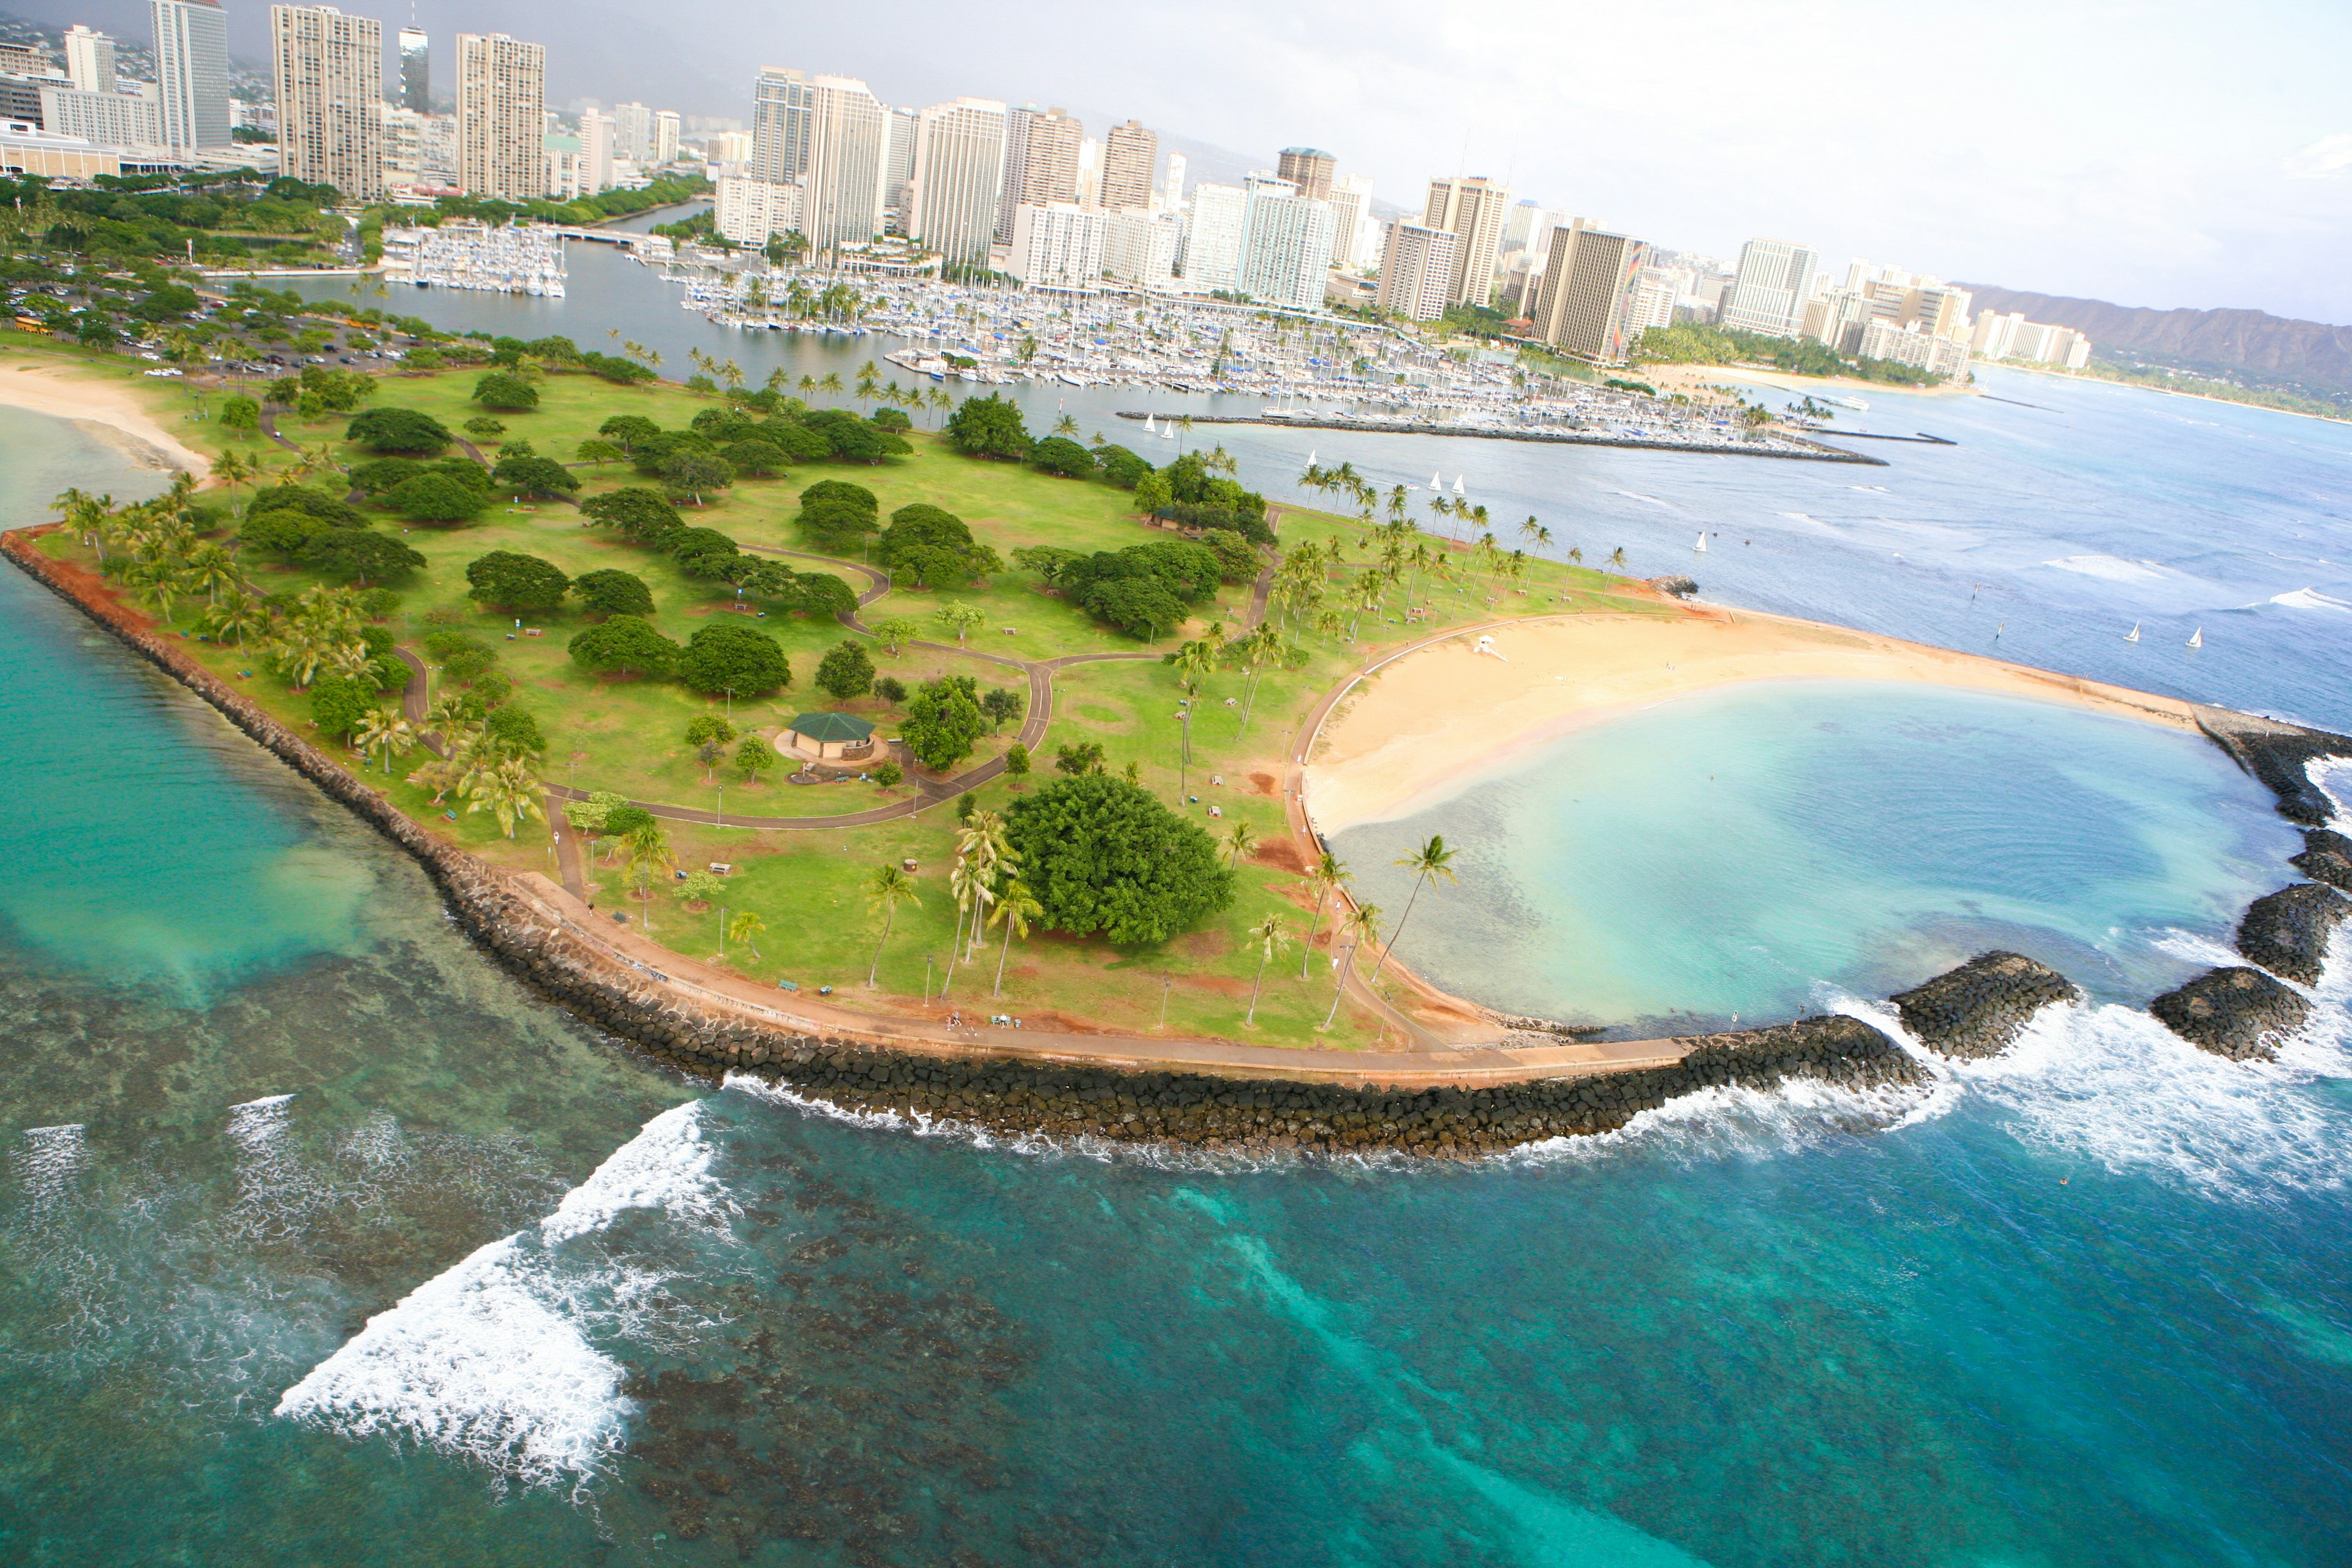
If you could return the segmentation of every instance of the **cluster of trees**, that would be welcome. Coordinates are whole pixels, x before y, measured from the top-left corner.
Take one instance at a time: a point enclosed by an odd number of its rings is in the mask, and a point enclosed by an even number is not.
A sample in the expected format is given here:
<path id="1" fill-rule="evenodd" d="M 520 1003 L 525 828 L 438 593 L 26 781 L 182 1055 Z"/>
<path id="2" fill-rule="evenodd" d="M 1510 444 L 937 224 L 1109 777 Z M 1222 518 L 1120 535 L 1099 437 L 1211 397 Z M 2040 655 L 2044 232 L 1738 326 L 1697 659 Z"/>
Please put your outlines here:
<path id="1" fill-rule="evenodd" d="M 1232 477 L 1234 460 L 1220 447 L 1207 454 L 1188 453 L 1169 465 L 1165 470 L 1146 477 L 1136 485 L 1138 510 L 1192 528 L 1236 532 L 1254 544 L 1272 545 L 1276 539 L 1266 519 L 1267 505 L 1264 496 L 1245 489 Z"/>
<path id="2" fill-rule="evenodd" d="M 189 175 L 99 177 L 89 190 L 53 189 L 39 175 L 0 180 L 0 245 L 82 253 L 94 258 L 131 260 L 151 268 L 156 256 L 185 257 L 192 248 L 197 260 L 244 260 L 259 251 L 274 261 L 320 261 L 349 229 L 346 221 L 332 210 L 341 200 L 335 189 L 283 177 L 270 179 L 249 169 Z"/>
<path id="3" fill-rule="evenodd" d="M 364 517 L 345 500 L 305 485 L 283 483 L 257 491 L 236 536 L 241 545 L 260 554 L 303 564 L 331 579 L 364 586 L 397 581 L 426 564 L 424 556 L 395 538 L 371 531 Z"/>
<path id="4" fill-rule="evenodd" d="M 436 225 L 446 218 L 476 219 L 497 226 L 524 218 L 573 226 L 584 226 L 692 200 L 713 190 L 709 182 L 699 176 L 664 175 L 637 189 L 614 189 L 566 203 L 541 200 L 516 203 L 491 197 L 459 195 L 440 198 L 428 215 L 402 208 L 403 221 Z"/>
<path id="5" fill-rule="evenodd" d="M 1174 813 L 1138 784 L 1095 771 L 1053 781 L 1015 802 L 1005 816 L 1005 835 L 1044 925 L 1079 936 L 1099 932 L 1114 944 L 1125 946 L 1163 942 L 1231 903 L 1236 875 L 1221 858 L 1215 843 L 1197 824 Z"/>
<path id="6" fill-rule="evenodd" d="M 756 626 L 735 620 L 714 621 L 697 629 L 683 646 L 663 634 L 638 614 L 615 614 L 573 636 L 566 648 L 572 660 L 599 674 L 677 679 L 698 693 L 740 698 L 765 694 L 791 685 L 793 677 L 785 654 L 774 637 Z"/>
<path id="7" fill-rule="evenodd" d="M 1069 478 L 1099 478 L 1121 489 L 1135 489 L 1156 472 L 1154 465 L 1128 447 L 1099 441 L 1091 449 L 1075 439 L 1076 421 L 1066 415 L 1050 436 L 1033 439 L 1018 405 L 997 394 L 966 398 L 948 421 L 944 429 L 951 444 L 967 454 L 993 459 L 1025 462 L 1044 471 Z"/>
<path id="8" fill-rule="evenodd" d="M 581 504 L 581 510 L 592 524 L 609 527 L 632 542 L 672 557 L 688 576 L 726 583 L 744 597 L 764 600 L 783 609 L 835 616 L 856 611 L 856 595 L 839 576 L 823 573 L 797 573 L 781 562 L 747 553 L 728 534 L 705 527 L 688 527 L 670 501 L 659 492 L 633 485 L 591 498 Z"/>
<path id="9" fill-rule="evenodd" d="M 1635 363 L 1726 364 L 1739 363 L 1765 363 L 1790 374 L 1826 376 L 1843 374 L 1895 384 L 1937 385 L 1946 378 L 1923 370 L 1885 360 L 1847 358 L 1816 340 L 1780 338 L 1688 322 L 1670 327 L 1645 329 L 1632 355 Z"/>
<path id="10" fill-rule="evenodd" d="M 667 431 L 642 415 L 615 415 L 600 426 L 598 440 L 582 444 L 582 459 L 601 462 L 626 460 L 642 474 L 661 479 L 672 492 L 698 503 L 704 495 L 731 484 L 739 476 L 783 477 L 788 464 L 832 459 L 875 464 L 912 452 L 910 445 L 891 428 L 842 410 L 809 410 L 795 400 L 774 395 L 774 410 L 759 418 L 738 407 L 709 407 L 698 413 L 686 431 Z"/>
<path id="11" fill-rule="evenodd" d="M 877 556 L 897 584 L 935 588 L 985 583 L 989 576 L 1003 568 L 994 549 L 975 540 L 969 527 L 959 517 L 927 503 L 912 503 L 893 512 L 877 544 Z"/>
<path id="12" fill-rule="evenodd" d="M 1205 542 L 1165 540 L 1091 554 L 1048 546 L 1024 547 L 1013 552 L 1015 563 L 1036 572 L 1070 600 L 1103 621 L 1138 638 L 1153 639 L 1181 625 L 1191 614 L 1190 606 L 1213 595 L 1221 581 L 1244 581 L 1256 571 L 1256 551 L 1230 531 L 1216 537 L 1229 542 L 1224 552 Z"/>

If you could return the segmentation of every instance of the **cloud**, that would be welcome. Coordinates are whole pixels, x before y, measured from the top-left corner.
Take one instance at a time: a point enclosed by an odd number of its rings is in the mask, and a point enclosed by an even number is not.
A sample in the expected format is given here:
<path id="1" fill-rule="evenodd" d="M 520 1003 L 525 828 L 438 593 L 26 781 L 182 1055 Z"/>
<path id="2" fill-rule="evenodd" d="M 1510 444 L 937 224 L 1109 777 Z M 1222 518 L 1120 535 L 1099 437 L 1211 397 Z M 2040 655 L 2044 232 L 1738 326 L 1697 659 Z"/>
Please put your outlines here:
<path id="1" fill-rule="evenodd" d="M 2297 152 L 2284 161 L 2284 169 L 2288 178 L 2305 180 L 2338 178 L 2352 171 L 2352 134 L 2340 134 L 2324 138 Z"/>

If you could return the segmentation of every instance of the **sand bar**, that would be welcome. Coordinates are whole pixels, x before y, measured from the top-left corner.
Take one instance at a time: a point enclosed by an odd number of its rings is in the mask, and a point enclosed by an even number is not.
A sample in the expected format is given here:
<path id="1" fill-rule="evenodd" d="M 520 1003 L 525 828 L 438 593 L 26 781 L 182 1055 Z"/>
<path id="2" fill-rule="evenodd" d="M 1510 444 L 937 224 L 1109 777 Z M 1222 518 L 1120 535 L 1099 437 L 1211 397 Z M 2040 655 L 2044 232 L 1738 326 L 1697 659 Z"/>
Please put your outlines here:
<path id="1" fill-rule="evenodd" d="M 2199 710 L 2188 702 L 1866 633 L 1759 614 L 1709 608 L 1674 616 L 1580 615 L 1488 627 L 1496 658 L 1473 652 L 1476 633 L 1461 633 L 1380 665 L 1344 696 L 1311 746 L 1302 775 L 1307 809 L 1322 833 L 1411 814 L 1516 753 L 1576 728 L 1699 690 L 1756 680 L 1914 680 L 2066 703 L 2189 730 Z"/>
<path id="2" fill-rule="evenodd" d="M 202 478 L 209 472 L 210 460 L 184 445 L 157 420 L 141 395 L 142 390 L 115 376 L 84 371 L 69 365 L 45 363 L 9 365 L 0 362 L 0 405 L 100 425 L 152 451 L 151 458 L 162 467 L 183 469 Z"/>

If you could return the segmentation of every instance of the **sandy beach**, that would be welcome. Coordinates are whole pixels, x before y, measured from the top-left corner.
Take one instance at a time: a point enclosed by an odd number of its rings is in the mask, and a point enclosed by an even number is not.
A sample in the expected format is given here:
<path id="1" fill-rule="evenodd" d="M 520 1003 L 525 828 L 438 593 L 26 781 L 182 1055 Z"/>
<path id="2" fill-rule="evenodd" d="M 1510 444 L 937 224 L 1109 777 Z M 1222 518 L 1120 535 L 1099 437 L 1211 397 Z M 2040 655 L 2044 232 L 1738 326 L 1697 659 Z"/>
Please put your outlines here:
<path id="1" fill-rule="evenodd" d="M 209 473 L 209 459 L 183 444 L 153 416 L 136 388 L 115 377 L 57 363 L 0 364 L 0 405 L 97 424 L 128 439 L 134 452 L 150 458 L 158 467 L 183 469 L 201 477 Z"/>
<path id="2" fill-rule="evenodd" d="M 1341 699 L 1313 744 L 1302 774 L 1307 809 L 1321 832 L 1408 815 L 1509 756 L 1576 728 L 1689 693 L 1744 681 L 1815 679 L 1916 680 L 2072 704 L 2182 728 L 2194 727 L 2196 710 L 2189 703 L 1990 659 L 1842 628 L 1750 613 L 1706 609 L 1674 617 L 1585 615 L 1505 625 L 1491 631 L 1496 657 L 1475 653 L 1468 632 L 1397 657 L 1368 675 Z"/>

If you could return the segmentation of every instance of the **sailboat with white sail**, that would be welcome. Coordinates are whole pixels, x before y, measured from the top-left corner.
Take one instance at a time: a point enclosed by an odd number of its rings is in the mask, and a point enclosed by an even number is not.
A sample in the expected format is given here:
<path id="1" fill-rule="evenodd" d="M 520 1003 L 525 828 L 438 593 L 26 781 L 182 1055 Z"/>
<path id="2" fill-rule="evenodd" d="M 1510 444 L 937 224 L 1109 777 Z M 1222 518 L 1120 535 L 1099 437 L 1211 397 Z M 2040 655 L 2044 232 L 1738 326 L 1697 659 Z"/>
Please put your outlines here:
<path id="1" fill-rule="evenodd" d="M 1706 534 L 1703 531 L 1698 534 L 1694 548 L 1696 552 L 1704 552 L 1707 550 Z"/>
<path id="2" fill-rule="evenodd" d="M 2187 645 L 2190 649 L 2201 649 L 2203 646 L 2201 625 L 2193 633 Z"/>
<path id="3" fill-rule="evenodd" d="M 2136 621 L 2133 626 L 2124 638 L 2126 642 L 2136 643 L 2141 640 L 2140 624 Z"/>

